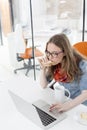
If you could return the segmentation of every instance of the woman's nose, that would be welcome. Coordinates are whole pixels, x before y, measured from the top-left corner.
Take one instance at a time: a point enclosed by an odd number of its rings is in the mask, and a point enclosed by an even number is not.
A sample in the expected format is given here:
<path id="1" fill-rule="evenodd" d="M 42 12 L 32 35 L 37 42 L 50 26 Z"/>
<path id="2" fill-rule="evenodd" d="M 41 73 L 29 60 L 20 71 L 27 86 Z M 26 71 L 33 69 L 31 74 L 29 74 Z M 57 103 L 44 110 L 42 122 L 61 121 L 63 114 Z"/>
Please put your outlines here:
<path id="1" fill-rule="evenodd" d="M 51 62 L 52 57 L 50 55 L 49 59 Z"/>
<path id="2" fill-rule="evenodd" d="M 49 55 L 49 59 L 52 59 L 53 58 L 52 55 Z"/>

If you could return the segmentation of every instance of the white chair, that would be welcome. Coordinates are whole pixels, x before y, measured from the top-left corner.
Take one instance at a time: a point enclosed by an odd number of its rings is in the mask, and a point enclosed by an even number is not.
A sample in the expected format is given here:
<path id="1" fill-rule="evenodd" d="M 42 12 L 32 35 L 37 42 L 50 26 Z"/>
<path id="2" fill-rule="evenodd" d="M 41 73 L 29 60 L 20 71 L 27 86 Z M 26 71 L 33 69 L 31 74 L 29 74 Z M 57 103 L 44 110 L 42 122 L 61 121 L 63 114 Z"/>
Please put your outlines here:
<path id="1" fill-rule="evenodd" d="M 9 34 L 8 35 L 8 41 L 10 56 L 11 61 L 12 65 L 16 68 L 14 71 L 14 73 L 17 73 L 17 71 L 26 69 L 26 71 L 25 75 L 27 76 L 30 69 L 34 69 L 34 66 L 33 62 L 34 58 L 33 54 L 32 47 L 27 48 L 26 45 L 24 38 L 23 39 L 22 27 L 18 24 L 15 29 L 15 32 L 13 32 Z M 43 55 L 43 54 L 40 50 L 35 47 L 34 46 L 35 57 L 39 57 Z M 35 68 L 38 70 L 40 70 L 40 66 L 39 68 Z M 19 61 L 23 61 L 23 63 L 21 62 L 19 62 Z M 34 65 L 37 66 L 37 67 L 40 65 Z M 21 63 L 21 65 L 21 66 L 17 66 L 20 65 L 20 64 Z"/>
<path id="2" fill-rule="evenodd" d="M 17 56 L 16 55 L 17 53 L 21 53 L 25 52 L 25 46 L 26 48 L 25 43 L 23 37 L 22 29 L 20 25 L 17 25 L 14 32 L 9 33 L 7 36 L 8 45 L 9 51 L 9 55 L 12 66 L 16 67 L 15 68 L 20 66 L 20 65 L 17 61 Z"/>
<path id="3" fill-rule="evenodd" d="M 15 28 L 15 31 L 16 43 L 15 43 L 17 48 L 16 49 L 17 54 L 18 53 L 22 53 L 25 52 L 26 45 L 24 40 L 23 35 L 22 26 L 19 24 L 17 24 Z"/>
<path id="4" fill-rule="evenodd" d="M 8 47 L 9 52 L 10 62 L 13 67 L 16 67 L 16 61 L 17 63 L 16 56 L 16 41 L 15 32 L 12 32 L 7 35 Z"/>

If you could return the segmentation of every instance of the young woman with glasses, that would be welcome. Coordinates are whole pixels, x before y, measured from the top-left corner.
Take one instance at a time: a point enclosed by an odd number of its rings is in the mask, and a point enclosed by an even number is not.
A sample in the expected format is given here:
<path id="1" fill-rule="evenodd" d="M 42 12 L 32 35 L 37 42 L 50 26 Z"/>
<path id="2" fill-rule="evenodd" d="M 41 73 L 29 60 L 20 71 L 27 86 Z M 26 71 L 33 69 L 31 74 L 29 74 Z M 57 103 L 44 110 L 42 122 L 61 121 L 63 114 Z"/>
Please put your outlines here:
<path id="1" fill-rule="evenodd" d="M 55 35 L 50 38 L 46 45 L 45 56 L 40 59 L 38 59 L 41 67 L 40 83 L 43 88 L 47 87 L 50 81 L 54 80 L 59 83 L 59 84 L 64 86 L 64 87 L 70 91 L 71 97 L 69 98 L 73 99 L 68 101 L 69 102 L 53 104 L 50 108 L 50 112 L 51 111 L 55 109 L 58 109 L 59 113 L 60 112 L 66 111 L 78 105 L 79 104 L 84 103 L 82 104 L 87 105 L 87 59 L 80 54 L 70 45 L 70 41 L 69 40 L 65 34 L 57 34 L 59 35 Z"/>

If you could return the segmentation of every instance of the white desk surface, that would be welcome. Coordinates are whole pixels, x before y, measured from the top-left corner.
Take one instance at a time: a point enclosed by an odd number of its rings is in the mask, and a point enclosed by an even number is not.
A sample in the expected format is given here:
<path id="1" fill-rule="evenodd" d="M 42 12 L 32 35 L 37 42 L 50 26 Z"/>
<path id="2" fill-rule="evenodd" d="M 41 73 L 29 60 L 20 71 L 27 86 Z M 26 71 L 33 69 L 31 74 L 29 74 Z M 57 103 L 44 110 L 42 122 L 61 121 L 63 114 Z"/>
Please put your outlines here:
<path id="1" fill-rule="evenodd" d="M 20 112 L 18 112 L 8 92 L 8 90 L 10 90 L 21 97 L 29 102 L 32 102 L 40 98 L 45 100 L 45 98 L 47 102 L 52 103 L 53 101 L 53 90 L 46 88 L 48 89 L 42 89 L 39 84 L 35 81 L 34 81 L 28 77 L 19 76 L 15 76 L 15 78 L 13 78 L 7 81 L 0 83 L 0 130 L 31 130 L 29 129 L 37 130 L 35 129 L 41 130 L 41 128 L 40 128 L 33 123 L 22 115 Z M 71 130 L 77 129 L 80 130 L 87 130 L 87 125 L 83 125 L 79 123 L 75 120 L 75 113 L 81 110 L 87 110 L 87 107 L 83 105 L 79 105 L 79 106 L 67 112 L 66 112 L 68 116 L 66 116 L 68 117 L 51 128 L 49 129 L 55 130 L 59 129 L 60 130 L 66 130 L 64 129 Z"/>

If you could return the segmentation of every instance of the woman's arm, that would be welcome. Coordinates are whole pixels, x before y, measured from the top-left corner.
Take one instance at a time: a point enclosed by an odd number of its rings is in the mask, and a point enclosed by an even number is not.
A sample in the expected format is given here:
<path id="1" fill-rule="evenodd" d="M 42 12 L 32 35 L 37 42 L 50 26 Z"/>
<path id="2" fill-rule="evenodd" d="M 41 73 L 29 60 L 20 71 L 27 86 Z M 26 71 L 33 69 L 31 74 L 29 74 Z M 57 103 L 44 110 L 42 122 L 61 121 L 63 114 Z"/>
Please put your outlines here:
<path id="1" fill-rule="evenodd" d="M 71 101 L 71 108 L 76 106 L 82 103 L 87 100 L 87 90 L 83 90 L 81 94 Z"/>
<path id="2" fill-rule="evenodd" d="M 46 57 L 41 57 L 43 58 L 39 58 L 38 60 L 40 64 L 41 69 L 40 72 L 40 85 L 44 88 L 46 88 L 49 83 L 49 81 L 47 81 L 47 76 L 48 72 L 47 72 L 49 68 L 49 67 L 53 65 L 53 62 L 51 61 Z"/>
<path id="3" fill-rule="evenodd" d="M 40 83 L 41 87 L 46 88 L 48 84 L 48 82 L 46 78 L 45 68 L 44 70 L 44 68 L 40 70 Z"/>
<path id="4" fill-rule="evenodd" d="M 46 68 L 47 68 L 46 64 L 48 61 L 49 60 L 45 57 L 41 57 L 43 58 L 39 58 L 38 60 L 40 64 L 40 69 L 41 67 L 40 72 L 40 83 L 41 87 L 46 88 L 48 84 L 48 82 L 46 76 Z"/>
<path id="5" fill-rule="evenodd" d="M 55 110 L 53 109 L 57 109 L 59 113 L 60 112 L 63 112 L 69 110 L 82 103 L 87 100 L 87 90 L 86 90 L 82 91 L 82 92 L 79 96 L 74 99 L 64 103 L 65 104 L 60 103 L 56 104 L 54 104 L 50 107 L 50 111 Z"/>

